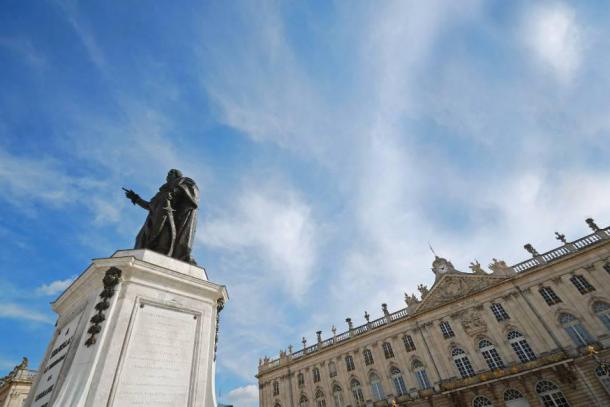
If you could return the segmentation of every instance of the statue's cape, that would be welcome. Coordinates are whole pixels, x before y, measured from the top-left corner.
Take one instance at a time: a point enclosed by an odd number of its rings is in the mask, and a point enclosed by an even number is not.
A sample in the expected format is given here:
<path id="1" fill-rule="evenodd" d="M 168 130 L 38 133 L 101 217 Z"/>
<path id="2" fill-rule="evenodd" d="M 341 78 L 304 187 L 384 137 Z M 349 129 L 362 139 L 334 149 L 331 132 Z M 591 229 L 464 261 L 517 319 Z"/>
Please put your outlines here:
<path id="1" fill-rule="evenodd" d="M 181 260 L 193 262 L 190 253 L 195 233 L 200 194 L 197 186 L 193 180 L 187 177 L 182 177 L 169 184 L 164 184 L 156 195 L 151 199 L 149 213 L 145 222 L 136 239 L 135 248 L 147 248 Z M 166 209 L 166 205 L 169 191 L 174 192 L 171 204 L 173 223 L 175 227 L 175 235 Z"/>

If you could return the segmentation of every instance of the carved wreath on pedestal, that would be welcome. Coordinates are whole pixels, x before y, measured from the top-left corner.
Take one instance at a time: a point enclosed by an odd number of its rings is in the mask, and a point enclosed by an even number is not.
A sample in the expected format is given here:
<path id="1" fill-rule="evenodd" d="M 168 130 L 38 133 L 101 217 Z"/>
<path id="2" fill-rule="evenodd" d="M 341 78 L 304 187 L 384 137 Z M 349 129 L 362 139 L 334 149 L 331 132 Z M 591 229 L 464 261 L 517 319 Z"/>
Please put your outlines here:
<path id="1" fill-rule="evenodd" d="M 90 319 L 91 325 L 87 331 L 90 335 L 86 341 L 85 346 L 90 347 L 96 343 L 96 335 L 101 332 L 101 325 L 105 318 L 104 312 L 110 307 L 109 299 L 114 296 L 116 287 L 120 281 L 122 271 L 116 267 L 112 267 L 107 270 L 103 279 L 103 284 L 104 288 L 99 296 L 102 300 L 95 305 L 97 313 Z"/>

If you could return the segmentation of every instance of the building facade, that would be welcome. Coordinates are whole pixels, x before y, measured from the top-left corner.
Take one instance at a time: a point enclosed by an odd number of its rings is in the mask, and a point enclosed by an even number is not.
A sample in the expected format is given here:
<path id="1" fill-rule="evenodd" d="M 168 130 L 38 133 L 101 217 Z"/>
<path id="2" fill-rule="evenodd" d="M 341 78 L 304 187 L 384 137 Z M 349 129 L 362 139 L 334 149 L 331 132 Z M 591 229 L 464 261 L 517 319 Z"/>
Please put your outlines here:
<path id="1" fill-rule="evenodd" d="M 437 407 L 534 406 L 553 407 L 610 405 L 610 366 L 604 361 L 610 358 L 610 228 L 601 229 L 589 218 L 587 223 L 594 233 L 572 242 L 557 234 L 562 246 L 541 255 L 529 244 L 525 246 L 532 257 L 511 267 L 495 259 L 486 273 L 477 261 L 468 273 L 456 270 L 449 260 L 436 257 L 431 268 L 436 277 L 432 288 L 419 285 L 420 297 L 405 294 L 406 308 L 391 312 L 382 304 L 383 317 L 373 320 L 366 314 L 367 324 L 356 327 L 347 318 L 348 330 L 323 340 L 319 331 L 317 343 L 295 352 L 290 348 L 276 359 L 265 358 L 260 361 L 258 373 L 260 406 L 268 407 L 432 406 Z"/>
<path id="2" fill-rule="evenodd" d="M 0 407 L 21 407 L 23 404 L 31 388 L 36 372 L 28 369 L 28 359 L 24 357 L 21 363 L 14 368 L 8 375 L 0 379 Z"/>

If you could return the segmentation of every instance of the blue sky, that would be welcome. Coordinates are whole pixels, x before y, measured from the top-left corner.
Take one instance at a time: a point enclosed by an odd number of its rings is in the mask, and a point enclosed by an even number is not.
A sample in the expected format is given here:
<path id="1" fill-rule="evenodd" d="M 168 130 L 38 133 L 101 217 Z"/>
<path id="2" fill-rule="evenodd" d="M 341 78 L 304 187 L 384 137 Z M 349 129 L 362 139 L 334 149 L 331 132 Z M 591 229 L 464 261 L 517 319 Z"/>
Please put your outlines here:
<path id="1" fill-rule="evenodd" d="M 121 186 L 131 187 L 145 197 L 152 196 L 169 168 L 179 168 L 198 182 L 203 197 L 195 255 L 213 281 L 228 285 L 231 300 L 222 315 L 217 381 L 220 399 L 241 406 L 256 406 L 255 374 L 259 356 L 275 356 L 290 344 L 298 348 L 303 335 L 313 344 L 318 329 L 327 337 L 333 324 L 343 331 L 347 315 L 362 324 L 364 311 L 379 317 L 383 301 L 393 310 L 403 307 L 403 294 L 433 280 L 428 242 L 462 271 L 476 258 L 485 266 L 494 256 L 513 264 L 527 257 L 522 245 L 530 241 L 541 253 L 557 245 L 552 233 L 557 230 L 573 239 L 588 233 L 584 219 L 591 215 L 604 227 L 610 220 L 610 7 L 600 2 L 463 1 L 311 2 L 153 2 L 3 1 L 0 10 L 0 263 L 0 375 L 28 355 L 37 366 L 50 336 L 54 319 L 48 303 L 95 258 L 110 256 L 116 249 L 129 248 L 145 216 L 122 196 Z"/>

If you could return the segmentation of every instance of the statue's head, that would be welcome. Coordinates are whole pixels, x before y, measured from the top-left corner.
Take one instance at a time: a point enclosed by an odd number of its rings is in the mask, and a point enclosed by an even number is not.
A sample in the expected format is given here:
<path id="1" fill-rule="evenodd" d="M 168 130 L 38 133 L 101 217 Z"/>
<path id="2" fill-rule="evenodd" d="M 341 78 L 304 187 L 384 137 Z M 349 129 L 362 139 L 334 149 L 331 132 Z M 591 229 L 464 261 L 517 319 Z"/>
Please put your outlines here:
<path id="1" fill-rule="evenodd" d="M 175 179 L 182 177 L 183 175 L 181 171 L 176 169 L 170 169 L 168 173 L 166 179 L 167 182 L 170 182 Z"/>

